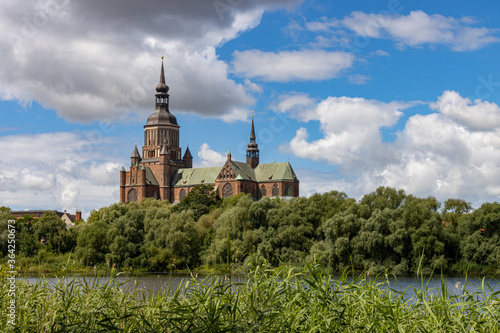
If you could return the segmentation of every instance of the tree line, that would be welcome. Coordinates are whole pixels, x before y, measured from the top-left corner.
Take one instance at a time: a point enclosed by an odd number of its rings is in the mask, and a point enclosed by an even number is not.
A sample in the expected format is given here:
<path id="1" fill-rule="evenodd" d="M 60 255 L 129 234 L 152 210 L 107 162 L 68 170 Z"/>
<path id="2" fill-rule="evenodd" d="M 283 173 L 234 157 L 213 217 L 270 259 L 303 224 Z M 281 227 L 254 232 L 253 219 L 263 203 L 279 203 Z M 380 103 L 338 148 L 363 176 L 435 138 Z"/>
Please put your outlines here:
<path id="1" fill-rule="evenodd" d="M 244 265 L 257 252 L 271 265 L 291 264 L 298 265 L 315 258 L 337 272 L 351 266 L 359 270 L 378 273 L 387 269 L 394 274 L 408 274 L 420 269 L 428 272 L 437 268 L 449 273 L 463 272 L 496 273 L 500 271 L 500 203 L 486 203 L 474 211 L 469 203 L 460 199 L 448 199 L 442 204 L 433 197 L 420 198 L 390 187 L 381 187 L 357 201 L 338 191 L 295 198 L 287 201 L 276 198 L 264 198 L 255 202 L 250 196 L 242 194 L 222 200 L 212 192 L 210 186 L 202 185 L 194 189 L 176 206 L 163 201 L 148 199 L 141 202 L 118 203 L 93 211 L 86 223 L 81 223 L 68 229 L 54 212 L 47 212 L 38 220 L 26 216 L 16 223 L 18 251 L 20 256 L 35 257 L 43 250 L 62 254 L 70 252 L 85 266 L 101 265 L 157 271 L 190 268 L 237 268 Z M 0 210 L 0 242 L 2 254 L 7 255 L 7 222 L 11 211 L 3 206 Z M 41 238 L 48 240 L 45 246 L 40 243 Z"/>

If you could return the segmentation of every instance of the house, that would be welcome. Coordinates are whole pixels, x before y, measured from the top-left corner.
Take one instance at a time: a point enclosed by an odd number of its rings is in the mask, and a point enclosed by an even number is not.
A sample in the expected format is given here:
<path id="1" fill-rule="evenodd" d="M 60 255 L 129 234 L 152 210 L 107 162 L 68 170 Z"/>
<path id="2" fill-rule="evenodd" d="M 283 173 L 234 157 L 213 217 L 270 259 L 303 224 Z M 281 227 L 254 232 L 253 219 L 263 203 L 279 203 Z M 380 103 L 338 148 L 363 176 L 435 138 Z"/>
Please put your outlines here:
<path id="1" fill-rule="evenodd" d="M 68 228 L 73 225 L 76 220 L 82 220 L 82 216 L 80 211 L 76 211 L 75 215 L 69 213 L 65 211 L 61 212 L 54 210 L 54 211 L 65 223 L 67 228 Z M 26 215 L 28 215 L 32 216 L 36 219 L 40 218 L 47 210 L 24 210 L 20 211 L 12 211 L 10 214 L 18 219 L 21 218 Z"/>

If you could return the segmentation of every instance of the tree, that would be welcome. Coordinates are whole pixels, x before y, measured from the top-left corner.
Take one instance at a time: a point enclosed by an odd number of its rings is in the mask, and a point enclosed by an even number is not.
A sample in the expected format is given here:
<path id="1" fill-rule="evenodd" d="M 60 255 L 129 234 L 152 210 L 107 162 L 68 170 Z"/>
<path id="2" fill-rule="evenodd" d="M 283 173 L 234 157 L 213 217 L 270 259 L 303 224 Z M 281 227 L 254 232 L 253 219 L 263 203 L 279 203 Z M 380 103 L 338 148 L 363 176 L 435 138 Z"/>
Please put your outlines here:
<path id="1" fill-rule="evenodd" d="M 72 241 L 68 237 L 68 232 L 65 224 L 54 211 L 46 211 L 33 227 L 34 233 L 37 240 L 45 239 L 46 242 L 50 248 L 58 252 L 64 252 L 70 249 L 71 244 L 67 243 Z"/>
<path id="2" fill-rule="evenodd" d="M 471 214 L 465 215 L 460 219 L 457 229 L 461 239 L 460 246 L 463 259 L 460 267 L 465 270 L 470 263 L 472 270 L 483 270 L 485 266 L 497 268 L 500 260 L 500 203 L 484 203 L 480 208 L 476 210 Z"/>
<path id="3" fill-rule="evenodd" d="M 105 222 L 99 221 L 95 221 L 92 223 L 85 225 L 78 235 L 77 244 L 75 251 L 77 258 L 79 258 L 84 265 L 93 265 L 104 262 L 106 253 L 108 253 L 109 241 L 107 237 L 107 232 L 109 227 Z"/>
<path id="4" fill-rule="evenodd" d="M 24 216 L 16 221 L 19 233 L 17 239 L 17 243 L 20 253 L 28 257 L 35 256 L 38 252 L 41 247 L 40 240 L 35 233 L 35 225 L 40 222 L 32 216 L 28 215 L 24 215 Z"/>
<path id="5" fill-rule="evenodd" d="M 376 209 L 383 210 L 386 208 L 395 209 L 399 207 L 405 202 L 406 196 L 404 190 L 397 190 L 393 188 L 387 187 L 378 187 L 375 191 L 371 193 L 366 195 L 361 199 L 360 204 L 364 204 L 368 206 L 372 211 Z"/>
<path id="6" fill-rule="evenodd" d="M 463 215 L 469 213 L 472 209 L 471 204 L 461 199 L 452 198 L 444 201 L 444 206 L 442 212 L 443 217 L 446 224 L 451 223 L 456 223 L 462 214 Z"/>
<path id="7" fill-rule="evenodd" d="M 209 185 L 198 185 L 193 188 L 183 200 L 174 207 L 174 212 L 179 212 L 183 210 L 192 210 L 194 214 L 195 221 L 197 221 L 200 216 L 207 214 L 213 209 L 217 207 L 220 203 L 221 199 L 218 195 L 214 190 L 213 186 Z"/>

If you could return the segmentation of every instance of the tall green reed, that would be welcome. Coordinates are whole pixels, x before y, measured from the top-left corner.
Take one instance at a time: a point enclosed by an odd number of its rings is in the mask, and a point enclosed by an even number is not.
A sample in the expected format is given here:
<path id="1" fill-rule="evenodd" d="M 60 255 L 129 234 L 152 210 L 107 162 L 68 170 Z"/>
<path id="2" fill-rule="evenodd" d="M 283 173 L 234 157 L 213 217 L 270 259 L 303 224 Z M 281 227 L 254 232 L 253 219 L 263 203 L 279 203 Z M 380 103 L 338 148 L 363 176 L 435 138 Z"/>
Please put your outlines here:
<path id="1" fill-rule="evenodd" d="M 176 289 L 144 290 L 140 288 L 125 288 L 125 281 L 118 281 L 116 273 L 104 281 L 100 276 L 78 280 L 63 278 L 53 287 L 45 281 L 31 284 L 19 279 L 16 297 L 18 307 L 16 332 L 500 332 L 500 305 L 498 301 L 499 292 L 494 292 L 483 278 L 471 292 L 472 282 L 465 283 L 462 292 L 456 295 L 447 290 L 444 278 L 440 290 L 432 290 L 423 275 L 418 277 L 422 283 L 416 289 L 394 290 L 387 274 L 371 277 L 346 270 L 339 278 L 332 278 L 328 269 L 315 262 L 306 264 L 301 271 L 288 267 L 271 268 L 258 257 L 251 261 L 246 280 L 234 280 L 228 277 L 211 276 L 203 280 L 187 279 Z M 3 276 L 0 282 L 0 299 L 4 305 L 6 285 Z M 0 323 L 0 331 L 9 332 L 6 323 L 4 319 Z M 0 311 L 1 318 L 5 318 L 6 311 L 3 305 Z"/>

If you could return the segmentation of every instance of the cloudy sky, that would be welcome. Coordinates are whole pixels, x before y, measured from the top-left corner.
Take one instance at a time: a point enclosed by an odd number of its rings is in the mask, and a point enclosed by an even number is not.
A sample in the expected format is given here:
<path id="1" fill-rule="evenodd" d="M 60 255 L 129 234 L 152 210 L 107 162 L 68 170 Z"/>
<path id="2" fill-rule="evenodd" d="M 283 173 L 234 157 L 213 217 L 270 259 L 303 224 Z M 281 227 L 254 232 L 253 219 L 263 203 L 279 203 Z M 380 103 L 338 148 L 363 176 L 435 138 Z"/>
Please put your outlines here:
<path id="1" fill-rule="evenodd" d="M 172 110 L 181 126 L 180 139 L 183 150 L 189 145 L 196 166 L 220 166 L 229 147 L 235 160 L 244 161 L 253 110 L 262 163 L 290 161 L 300 180 L 302 196 L 338 189 L 357 199 L 381 186 L 392 186 L 418 196 L 435 196 L 441 201 L 457 196 L 475 205 L 500 200 L 500 2 L 491 0 L 467 1 L 389 0 L 385 1 L 237 0 L 144 1 L 2 0 L 0 10 L 0 204 L 16 209 L 81 209 L 86 216 L 91 210 L 119 201 L 119 168 L 129 165 L 134 144 L 143 146 L 143 127 L 148 115 L 154 111 L 154 92 L 159 79 L 162 49 Z"/>

